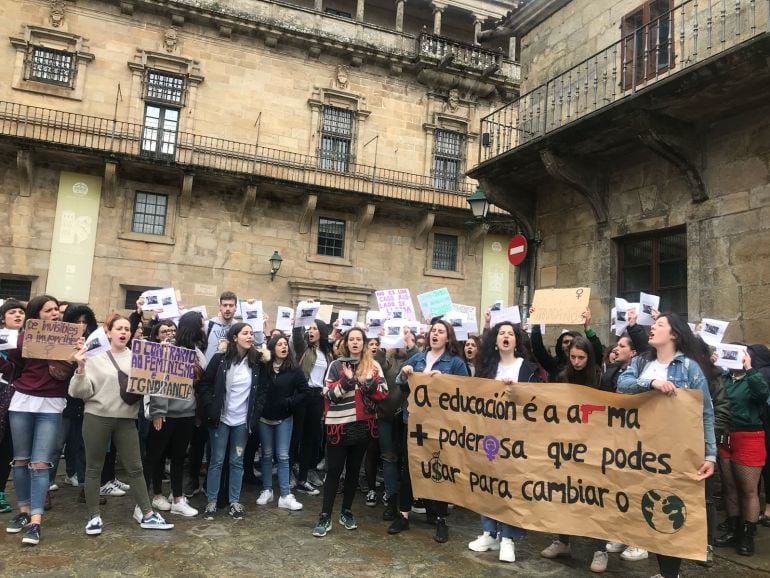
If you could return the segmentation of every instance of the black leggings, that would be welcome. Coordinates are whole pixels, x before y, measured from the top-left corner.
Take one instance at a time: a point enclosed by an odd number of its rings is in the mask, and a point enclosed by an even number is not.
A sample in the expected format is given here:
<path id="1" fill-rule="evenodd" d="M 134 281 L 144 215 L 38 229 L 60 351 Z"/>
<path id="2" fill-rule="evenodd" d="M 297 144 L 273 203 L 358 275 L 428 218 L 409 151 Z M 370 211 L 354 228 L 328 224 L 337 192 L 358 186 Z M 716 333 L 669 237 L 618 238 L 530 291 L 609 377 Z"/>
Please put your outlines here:
<path id="1" fill-rule="evenodd" d="M 413 495 L 408 460 L 408 425 L 401 422 L 400 427 L 394 425 L 394 430 L 399 431 L 398 440 L 398 446 L 400 450 L 400 464 L 401 468 L 400 472 L 399 491 L 399 510 L 402 512 L 410 512 L 413 502 Z"/>
<path id="2" fill-rule="evenodd" d="M 324 488 L 322 514 L 331 514 L 332 512 L 339 482 L 343 469 L 347 472 L 345 477 L 342 507 L 343 511 L 351 509 L 357 487 L 358 475 L 369 441 L 365 439 L 355 445 L 326 444 L 327 473 Z"/>
<path id="3" fill-rule="evenodd" d="M 295 412 L 294 428 L 293 435 L 296 434 L 298 446 L 298 454 L 299 471 L 297 477 L 298 482 L 307 482 L 307 472 L 319 463 L 323 437 L 323 422 L 324 400 L 319 388 L 311 388 L 301 411 Z M 295 439 L 291 441 L 293 447 Z"/>
<path id="4" fill-rule="evenodd" d="M 170 474 L 173 497 L 183 497 L 183 481 L 184 463 L 188 446 L 192 437 L 195 418 L 191 417 L 166 418 L 160 430 L 156 430 L 150 421 L 147 442 L 147 449 L 144 462 L 144 474 L 147 485 L 152 487 L 153 494 L 158 495 L 162 494 L 162 482 L 164 470 L 164 459 L 167 448 L 171 462 Z"/>
<path id="5" fill-rule="evenodd" d="M 2 441 L 0 441 L 0 492 L 5 492 L 6 486 L 11 470 L 11 462 L 13 458 L 13 448 L 9 420 L 7 420 L 5 426 L 5 431 L 2 436 Z"/>
<path id="6" fill-rule="evenodd" d="M 378 439 L 372 439 L 367 448 L 364 466 L 367 486 L 368 491 L 376 490 L 376 476 L 378 468 L 380 456 L 380 448 Z"/>
<path id="7" fill-rule="evenodd" d="M 657 554 L 660 573 L 664 578 L 678 578 L 682 559 L 680 558 L 673 557 Z"/>

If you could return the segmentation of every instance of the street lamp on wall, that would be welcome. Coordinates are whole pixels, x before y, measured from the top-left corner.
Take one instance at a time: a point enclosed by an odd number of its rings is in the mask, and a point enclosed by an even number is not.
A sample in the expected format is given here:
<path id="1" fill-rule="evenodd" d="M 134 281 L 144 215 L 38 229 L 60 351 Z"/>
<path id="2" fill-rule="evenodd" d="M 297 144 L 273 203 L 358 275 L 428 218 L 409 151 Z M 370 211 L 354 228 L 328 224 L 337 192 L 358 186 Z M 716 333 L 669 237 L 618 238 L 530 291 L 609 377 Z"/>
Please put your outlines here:
<path id="1" fill-rule="evenodd" d="M 468 198 L 467 201 L 471 208 L 474 218 L 481 220 L 486 219 L 489 208 L 489 202 L 484 192 L 478 185 L 476 189 Z"/>
<path id="2" fill-rule="evenodd" d="M 271 272 L 270 270 L 271 281 L 273 281 L 281 266 L 283 260 L 277 250 L 276 250 L 270 258 L 269 261 L 271 265 Z"/>

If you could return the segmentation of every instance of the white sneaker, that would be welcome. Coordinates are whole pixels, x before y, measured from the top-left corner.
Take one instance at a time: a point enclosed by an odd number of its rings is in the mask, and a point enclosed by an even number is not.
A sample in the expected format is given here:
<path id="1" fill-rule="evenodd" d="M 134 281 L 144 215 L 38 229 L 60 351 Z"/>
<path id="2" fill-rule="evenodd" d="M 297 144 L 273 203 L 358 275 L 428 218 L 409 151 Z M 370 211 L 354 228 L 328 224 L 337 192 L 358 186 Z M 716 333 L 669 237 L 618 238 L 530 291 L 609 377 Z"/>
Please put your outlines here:
<path id="1" fill-rule="evenodd" d="M 302 509 L 303 505 L 296 500 L 293 494 L 289 494 L 286 496 L 281 496 L 278 501 L 278 508 L 287 509 L 291 511 L 297 511 Z"/>
<path id="2" fill-rule="evenodd" d="M 571 553 L 571 549 L 570 544 L 566 544 L 562 542 L 558 538 L 553 540 L 552 544 L 540 552 L 541 556 L 545 558 L 552 559 L 562 556 L 569 556 Z"/>
<path id="3" fill-rule="evenodd" d="M 57 491 L 59 488 L 59 486 L 55 483 L 53 483 L 49 485 L 49 491 Z"/>
<path id="4" fill-rule="evenodd" d="M 502 538 L 500 542 L 499 551 L 499 560 L 505 562 L 515 562 L 515 552 L 514 543 L 512 539 L 508 538 Z"/>
<path id="5" fill-rule="evenodd" d="M 623 560 L 630 561 L 638 561 L 643 560 L 648 558 L 648 551 L 640 548 L 630 546 L 622 552 L 620 556 Z"/>
<path id="6" fill-rule="evenodd" d="M 101 486 L 100 491 L 100 496 L 124 496 L 127 492 L 121 488 L 112 481 Z"/>
<path id="7" fill-rule="evenodd" d="M 167 511 L 171 510 L 171 504 L 165 496 L 161 495 L 158 495 L 153 498 L 152 502 L 152 506 L 154 510 Z"/>
<path id="8" fill-rule="evenodd" d="M 75 474 L 71 477 L 65 475 L 64 479 L 64 483 L 68 484 L 72 486 L 77 487 L 79 486 L 79 481 L 77 477 L 77 474 Z"/>
<path id="9" fill-rule="evenodd" d="M 491 550 L 496 551 L 500 549 L 500 542 L 498 538 L 492 538 L 489 532 L 484 532 L 483 534 L 477 537 L 478 538 L 467 545 L 469 549 L 476 552 L 485 552 Z"/>
<path id="10" fill-rule="evenodd" d="M 259 505 L 266 505 L 274 500 L 274 496 L 273 491 L 269 489 L 264 489 L 260 494 L 256 502 L 258 506 Z"/>
<path id="11" fill-rule="evenodd" d="M 88 535 L 101 535 L 103 528 L 103 524 L 102 520 L 99 515 L 93 515 L 90 519 L 85 528 L 85 533 Z"/>
<path id="12" fill-rule="evenodd" d="M 606 551 L 609 553 L 617 553 L 622 552 L 626 549 L 626 545 L 622 543 L 610 541 L 606 543 Z"/>
<path id="13" fill-rule="evenodd" d="M 198 510 L 189 505 L 187 499 L 183 497 L 179 502 L 174 502 L 171 504 L 170 513 L 175 514 L 181 515 L 187 517 L 193 517 L 198 515 Z"/>
<path id="14" fill-rule="evenodd" d="M 144 515 L 143 514 L 141 510 L 139 505 L 136 505 L 133 512 L 133 518 L 136 522 L 141 524 Z"/>
<path id="15" fill-rule="evenodd" d="M 603 551 L 595 551 L 592 562 L 590 566 L 590 570 L 595 573 L 602 573 L 606 571 L 608 563 L 608 553 Z"/>
<path id="16" fill-rule="evenodd" d="M 112 484 L 127 493 L 130 489 L 130 485 L 125 483 L 121 481 L 116 478 L 116 479 L 112 480 Z"/>

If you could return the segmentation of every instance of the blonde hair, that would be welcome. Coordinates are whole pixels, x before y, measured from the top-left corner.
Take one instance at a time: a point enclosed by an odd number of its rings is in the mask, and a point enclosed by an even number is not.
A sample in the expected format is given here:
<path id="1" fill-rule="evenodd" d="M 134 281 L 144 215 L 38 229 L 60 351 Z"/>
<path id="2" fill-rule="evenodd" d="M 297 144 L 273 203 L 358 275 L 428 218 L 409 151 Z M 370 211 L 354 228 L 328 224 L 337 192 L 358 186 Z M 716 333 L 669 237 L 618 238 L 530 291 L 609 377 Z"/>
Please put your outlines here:
<path id="1" fill-rule="evenodd" d="M 346 332 L 343 336 L 340 348 L 343 357 L 350 357 L 350 352 L 348 348 L 347 343 L 349 336 L 353 331 L 357 331 L 362 335 L 363 345 L 360 356 L 360 360 L 356 370 L 356 375 L 360 380 L 367 379 L 373 368 L 379 368 L 379 366 L 375 361 L 370 351 L 366 346 L 367 340 L 365 333 L 361 328 L 353 327 Z"/>

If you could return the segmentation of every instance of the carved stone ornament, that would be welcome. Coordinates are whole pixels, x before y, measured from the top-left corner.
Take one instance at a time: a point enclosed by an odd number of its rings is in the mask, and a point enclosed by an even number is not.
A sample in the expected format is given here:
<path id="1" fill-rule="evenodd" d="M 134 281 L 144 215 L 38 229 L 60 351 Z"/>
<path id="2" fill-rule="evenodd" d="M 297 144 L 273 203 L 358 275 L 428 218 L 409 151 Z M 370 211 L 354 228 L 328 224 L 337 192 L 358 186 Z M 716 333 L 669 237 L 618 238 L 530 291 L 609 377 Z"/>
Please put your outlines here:
<path id="1" fill-rule="evenodd" d="M 65 16 L 65 8 L 63 0 L 52 0 L 49 13 L 49 18 L 50 22 L 53 27 L 57 28 L 61 26 L 64 20 Z"/>
<path id="2" fill-rule="evenodd" d="M 460 102 L 460 97 L 458 89 L 450 89 L 448 93 L 447 102 L 446 104 L 449 110 L 454 113 L 458 110 Z"/>
<path id="3" fill-rule="evenodd" d="M 163 46 L 167 53 L 173 53 L 177 47 L 178 39 L 178 33 L 174 27 L 168 27 L 164 33 L 163 42 Z"/>
<path id="4" fill-rule="evenodd" d="M 338 65 L 336 71 L 335 80 L 336 88 L 344 90 L 348 88 L 349 80 L 349 70 L 347 66 L 342 65 Z"/>

